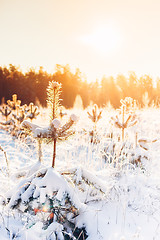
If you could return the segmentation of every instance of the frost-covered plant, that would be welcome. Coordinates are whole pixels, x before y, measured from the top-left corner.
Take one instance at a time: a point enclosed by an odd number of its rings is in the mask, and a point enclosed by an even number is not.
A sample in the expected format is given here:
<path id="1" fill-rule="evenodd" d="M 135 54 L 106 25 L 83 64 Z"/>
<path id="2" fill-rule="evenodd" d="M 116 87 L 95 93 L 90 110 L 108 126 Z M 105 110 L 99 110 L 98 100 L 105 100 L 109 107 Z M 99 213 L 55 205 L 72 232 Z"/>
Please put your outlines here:
<path id="1" fill-rule="evenodd" d="M 102 151 L 103 160 L 104 158 L 105 162 L 113 165 L 113 167 L 122 167 L 126 164 L 138 165 L 142 167 L 143 167 L 143 160 L 149 159 L 149 156 L 147 152 L 139 146 L 138 145 L 136 146 L 132 143 L 128 141 L 119 142 L 115 141 L 110 141 L 112 142 L 108 142 L 105 148 L 103 153 Z"/>
<path id="2" fill-rule="evenodd" d="M 12 111 L 10 107 L 6 105 L 7 106 L 2 106 L 4 107 L 0 108 L 0 112 L 1 112 L 4 117 L 5 115 L 6 121 L 7 123 L 9 115 L 13 112 Z"/>
<path id="3" fill-rule="evenodd" d="M 74 167 L 76 168 L 61 170 L 61 172 L 64 176 L 67 175 L 75 185 L 78 190 L 79 188 L 79 191 L 85 192 L 87 188 L 87 195 L 85 201 L 85 203 L 89 203 L 91 201 L 96 201 L 100 200 L 101 197 L 104 197 L 105 193 L 106 193 L 107 189 L 105 182 L 97 177 L 95 173 L 89 171 L 82 167 Z"/>
<path id="4" fill-rule="evenodd" d="M 54 239 L 69 239 L 73 240 L 77 238 L 74 237 L 79 237 L 78 239 L 86 239 L 87 237 L 85 230 L 81 229 L 76 226 L 76 219 L 80 212 L 85 211 L 85 205 L 79 200 L 78 196 L 75 191 L 62 175 L 56 172 L 52 167 L 48 169 L 42 169 L 27 178 L 22 180 L 13 190 L 7 192 L 4 200 L 4 204 L 7 204 L 9 209 L 17 209 L 21 212 L 23 212 L 23 218 L 27 217 L 28 213 L 32 215 L 32 219 L 28 226 L 31 227 L 38 221 L 42 221 L 42 228 L 47 230 L 52 233 L 55 237 Z M 59 226 L 56 232 L 54 225 Z M 81 233 L 82 237 L 80 237 Z"/>
<path id="5" fill-rule="evenodd" d="M 35 107 L 33 103 L 30 103 L 29 106 L 28 110 L 27 108 L 25 108 L 28 113 L 26 117 L 27 119 L 28 117 L 31 121 L 36 118 L 39 114 L 38 108 L 36 105 Z"/>
<path id="6" fill-rule="evenodd" d="M 60 98 L 61 88 L 61 84 L 57 83 L 59 82 L 51 81 L 53 82 L 49 82 L 49 85 L 47 89 L 47 102 L 49 107 L 51 111 L 50 110 L 51 120 L 52 120 L 58 117 L 58 115 L 60 104 L 60 100 L 59 96 Z"/>
<path id="7" fill-rule="evenodd" d="M 15 129 L 16 125 L 14 120 L 12 119 L 9 120 L 5 122 L 0 122 L 0 125 L 2 125 L 2 129 L 6 131 L 11 134 L 13 133 L 11 132 Z"/>
<path id="8" fill-rule="evenodd" d="M 27 104 L 24 104 L 22 107 L 24 111 L 24 112 L 26 115 L 29 111 L 29 106 L 28 108 Z"/>
<path id="9" fill-rule="evenodd" d="M 94 130 L 90 131 L 91 140 L 91 143 L 97 143 L 97 123 L 101 118 L 102 110 L 100 110 L 99 112 L 98 107 L 95 103 L 91 113 L 88 111 L 87 113 L 89 118 L 92 120 L 93 124 L 93 129 Z"/>
<path id="10" fill-rule="evenodd" d="M 9 168 L 9 161 L 8 160 L 6 151 L 1 147 L 1 144 L 0 147 L 0 152 L 1 150 L 4 154 L 5 159 L 7 167 L 8 171 L 7 169 L 8 175 L 9 177 L 9 171 L 10 173 Z"/>
<path id="11" fill-rule="evenodd" d="M 25 118 L 25 116 L 24 109 L 21 107 L 20 106 L 17 114 L 12 114 L 15 119 L 17 120 L 17 124 L 21 124 Z"/>
<path id="12" fill-rule="evenodd" d="M 0 124 L 1 124 L 7 127 L 10 126 L 16 125 L 15 124 L 15 120 L 12 118 L 7 121 L 5 122 L 0 122 Z"/>
<path id="13" fill-rule="evenodd" d="M 6 121 L 4 122 L 0 122 L 1 125 L 6 126 L 3 129 L 5 130 L 13 136 L 15 137 L 19 137 L 19 136 L 22 132 L 21 126 L 20 125 L 25 118 L 25 116 L 23 108 L 17 105 L 16 110 L 16 112 L 15 110 L 13 114 L 13 111 L 7 106 L 6 105 L 5 110 L 4 114 L 6 117 Z M 10 113 L 12 113 L 12 117 L 8 120 L 8 115 L 9 117 Z"/>
<path id="14" fill-rule="evenodd" d="M 33 137 L 37 139 L 38 141 L 43 140 L 45 140 L 47 144 L 48 143 L 52 142 L 55 140 L 64 140 L 66 139 L 74 133 L 71 129 L 70 131 L 71 126 L 77 121 L 77 116 L 74 114 L 72 114 L 68 122 L 62 126 L 61 125 L 60 121 L 58 119 L 54 119 L 49 125 L 50 126 L 44 127 L 44 128 L 27 121 L 23 121 L 22 126 L 27 129 L 33 133 Z M 56 144 L 54 144 L 53 154 L 52 167 L 56 166 L 55 165 L 56 149 Z"/>
<path id="15" fill-rule="evenodd" d="M 61 84 L 57 83 L 59 82 L 51 81 L 53 82 L 49 82 L 49 85 L 47 89 L 47 98 L 48 106 L 50 107 L 51 113 L 51 121 L 55 119 L 58 115 L 58 112 L 60 104 L 60 99 L 59 99 L 61 88 Z M 58 138 L 54 137 L 53 142 L 53 157 L 52 166 L 53 168 L 55 164 L 56 150 L 56 143 L 57 139 Z M 60 123 L 58 123 L 58 119 L 56 122 L 55 120 L 55 127 L 53 123 L 53 127 L 55 134 L 54 134 L 56 137 L 56 129 L 59 127 Z"/>
<path id="16" fill-rule="evenodd" d="M 21 104 L 21 100 L 17 100 L 17 94 L 13 94 L 12 97 L 12 101 L 10 100 L 7 101 L 7 103 L 9 106 L 9 108 L 10 106 L 12 110 L 16 110 L 18 106 L 22 105 Z"/>
<path id="17" fill-rule="evenodd" d="M 136 115 L 131 111 L 129 111 L 126 101 L 122 100 L 121 101 L 121 106 L 119 110 L 119 114 L 121 118 L 121 121 L 118 116 L 117 114 L 116 116 L 111 118 L 115 126 L 122 130 L 121 137 L 122 141 L 124 141 L 124 134 L 125 128 L 126 130 L 129 126 L 130 127 L 134 126 L 137 122 Z"/>
<path id="18" fill-rule="evenodd" d="M 78 120 L 77 116 L 74 114 L 71 115 L 70 118 L 67 123 L 66 123 L 62 126 L 61 127 L 61 122 L 55 117 L 57 117 L 60 103 L 59 102 L 59 97 L 61 85 L 59 83 L 55 82 L 50 82 L 47 90 L 48 96 L 48 101 L 49 105 L 51 108 L 51 123 L 46 127 L 41 127 L 32 123 L 25 121 L 22 123 L 23 128 L 24 127 L 33 133 L 33 137 L 35 137 L 39 142 L 39 144 L 41 143 L 39 140 L 45 140 L 46 142 L 47 143 L 54 142 L 53 151 L 53 155 L 52 166 L 54 169 L 55 164 L 56 152 L 56 146 L 57 140 L 64 140 L 66 139 L 74 133 L 71 129 L 70 131 L 71 126 Z M 39 146 L 39 150 L 40 148 L 40 144 Z"/>
<path id="19" fill-rule="evenodd" d="M 23 121 L 25 117 L 24 108 L 23 106 L 20 106 L 21 102 L 20 100 L 17 100 L 17 95 L 15 94 L 13 95 L 12 96 L 12 101 L 9 100 L 7 101 L 8 105 L 4 106 L 1 108 L 0 109 L 1 113 L 6 117 L 6 122 L 0 122 L 0 124 L 4 125 L 5 126 L 4 130 L 8 131 L 10 133 L 14 136 L 18 137 L 19 133 L 20 127 L 21 122 Z M 10 119 L 8 121 L 8 116 L 11 115 L 12 112 L 12 115 Z"/>
<path id="20" fill-rule="evenodd" d="M 94 104 L 94 106 L 92 110 L 92 113 L 88 112 L 87 111 L 88 115 L 88 116 L 92 121 L 93 122 L 96 124 L 101 118 L 102 116 L 101 117 L 102 111 L 103 110 L 99 111 L 98 108 L 97 104 Z"/>
<path id="21" fill-rule="evenodd" d="M 125 99 L 121 99 L 120 101 L 121 105 L 125 105 L 125 108 L 127 109 L 125 109 L 127 113 L 134 112 L 137 108 L 137 101 L 134 99 L 130 97 L 125 97 Z"/>
<path id="22" fill-rule="evenodd" d="M 12 112 L 13 119 L 12 117 L 11 121 L 6 122 L 6 125 L 11 125 L 13 126 L 9 129 L 12 136 L 18 137 L 23 135 L 24 133 L 24 131 L 22 131 L 21 124 L 27 117 L 31 119 L 32 122 L 32 119 L 36 118 L 36 116 L 40 113 L 38 112 L 37 111 L 37 107 L 34 106 L 33 103 L 30 103 L 29 108 L 26 103 L 25 105 L 21 106 L 15 102 L 15 97 L 13 97 L 14 101 L 12 102 L 16 104 L 13 105 L 16 106 L 16 112 L 15 110 L 13 114 Z M 26 114 L 30 111 L 30 112 L 27 116 Z"/>

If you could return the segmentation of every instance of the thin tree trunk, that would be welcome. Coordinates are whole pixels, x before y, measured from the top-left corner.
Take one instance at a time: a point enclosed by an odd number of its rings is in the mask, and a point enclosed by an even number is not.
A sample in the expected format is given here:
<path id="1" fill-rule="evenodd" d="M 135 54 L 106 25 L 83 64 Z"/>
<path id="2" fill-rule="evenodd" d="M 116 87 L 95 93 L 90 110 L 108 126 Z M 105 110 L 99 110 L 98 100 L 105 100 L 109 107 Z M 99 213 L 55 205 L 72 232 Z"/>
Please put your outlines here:
<path id="1" fill-rule="evenodd" d="M 53 153 L 53 158 L 52 165 L 53 169 L 55 165 L 56 151 L 56 139 L 54 139 Z"/>
<path id="2" fill-rule="evenodd" d="M 39 158 L 39 162 L 42 162 L 42 140 L 40 139 L 38 139 L 38 152 Z"/>
<path id="3" fill-rule="evenodd" d="M 54 139 L 53 148 L 53 157 L 52 166 L 54 169 L 55 164 L 56 152 L 56 139 Z M 53 121 L 55 118 L 55 88 L 54 90 L 53 103 Z"/>

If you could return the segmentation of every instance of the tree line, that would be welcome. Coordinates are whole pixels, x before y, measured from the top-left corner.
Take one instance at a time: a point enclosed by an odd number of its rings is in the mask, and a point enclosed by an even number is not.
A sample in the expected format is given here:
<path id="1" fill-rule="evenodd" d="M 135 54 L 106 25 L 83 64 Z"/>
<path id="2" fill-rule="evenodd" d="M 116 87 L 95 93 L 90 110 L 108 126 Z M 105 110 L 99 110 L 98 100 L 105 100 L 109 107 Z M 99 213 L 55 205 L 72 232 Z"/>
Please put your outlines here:
<path id="1" fill-rule="evenodd" d="M 75 73 L 71 72 L 69 65 L 56 65 L 54 74 L 50 74 L 44 71 L 43 67 L 39 67 L 39 70 L 36 72 L 34 68 L 30 68 L 27 72 L 23 73 L 19 68 L 11 64 L 10 63 L 9 67 L 0 67 L 0 96 L 1 102 L 12 98 L 12 95 L 16 93 L 23 104 L 28 104 L 31 102 L 35 103 L 37 99 L 38 99 L 42 106 L 46 106 L 46 101 L 47 97 L 46 90 L 48 86 L 49 81 L 56 81 L 62 84 L 62 90 L 60 98 L 62 99 L 61 104 L 67 108 L 73 107 L 74 102 L 77 95 L 80 95 L 82 99 L 84 107 L 87 107 L 91 102 L 96 104 L 101 107 L 105 106 L 109 101 L 114 108 L 119 107 L 120 99 L 124 99 L 126 97 L 131 97 L 137 101 L 143 107 L 146 100 L 150 104 L 154 103 L 155 105 L 159 105 L 160 101 L 160 79 L 157 79 L 154 87 L 153 84 L 153 80 L 149 75 L 144 75 L 138 78 L 134 72 L 131 72 L 128 77 L 120 74 L 115 78 L 111 77 L 113 76 L 108 77 L 104 76 L 100 81 L 97 80 L 89 84 L 86 79 L 84 79 L 82 74 L 79 69 L 76 69 Z"/>

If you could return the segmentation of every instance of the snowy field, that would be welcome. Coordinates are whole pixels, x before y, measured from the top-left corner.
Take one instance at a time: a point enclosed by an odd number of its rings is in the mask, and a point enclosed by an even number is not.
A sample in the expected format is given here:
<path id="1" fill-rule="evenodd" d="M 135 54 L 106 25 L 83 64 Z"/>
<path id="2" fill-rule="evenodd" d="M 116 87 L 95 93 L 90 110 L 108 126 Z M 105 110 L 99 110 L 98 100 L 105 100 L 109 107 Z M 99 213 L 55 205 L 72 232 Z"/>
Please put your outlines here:
<path id="1" fill-rule="evenodd" d="M 0 145 L 3 151 L 0 151 L 0 240 L 8 240 L 12 239 L 21 240 L 87 239 L 92 240 L 160 240 L 160 124 L 160 110 L 152 108 L 153 109 L 137 110 L 136 117 L 138 121 L 136 125 L 125 130 L 125 139 L 123 143 L 121 140 L 121 129 L 115 127 L 111 122 L 111 117 L 116 116 L 116 110 L 111 110 L 103 109 L 102 117 L 97 124 L 97 140 L 96 144 L 91 143 L 89 131 L 92 131 L 93 125 L 87 114 L 87 110 L 77 110 L 75 109 L 67 110 L 67 115 L 61 120 L 65 122 L 69 115 L 73 113 L 79 117 L 78 121 L 73 127 L 75 130 L 75 134 L 65 141 L 57 142 L 57 152 L 55 168 L 51 168 L 52 160 L 53 144 L 42 143 L 43 162 L 38 162 L 38 152 L 36 139 L 29 138 L 27 141 L 23 139 L 13 137 L 1 125 L 0 134 Z M 51 213 L 45 203 L 49 204 L 46 196 L 53 197 L 53 193 L 56 194 L 57 206 L 56 204 L 55 209 L 65 208 L 65 217 L 62 221 L 55 216 L 49 224 L 45 227 L 46 219 L 51 218 Z M 33 123 L 42 126 L 46 126 L 50 120 L 46 109 L 42 109 L 41 113 Z M 85 229 L 85 239 L 83 233 L 73 237 L 71 230 L 73 227 L 66 226 L 66 221 L 74 222 L 74 227 L 80 229 Z M 66 195 L 72 205 L 66 214 Z M 46 207 L 45 211 L 39 208 L 40 204 Z M 5 121 L 0 115 L 0 122 Z M 7 166 L 6 157 L 8 161 Z"/>

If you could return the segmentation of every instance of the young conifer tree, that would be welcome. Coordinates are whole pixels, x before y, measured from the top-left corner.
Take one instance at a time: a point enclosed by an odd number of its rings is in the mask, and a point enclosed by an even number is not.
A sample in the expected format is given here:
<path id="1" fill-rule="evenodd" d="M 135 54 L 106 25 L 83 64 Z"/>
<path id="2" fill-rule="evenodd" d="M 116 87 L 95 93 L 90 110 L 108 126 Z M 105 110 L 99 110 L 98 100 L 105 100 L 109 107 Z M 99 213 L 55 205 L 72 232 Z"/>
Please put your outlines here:
<path id="1" fill-rule="evenodd" d="M 56 117 L 57 119 L 58 114 L 58 110 L 60 105 L 60 98 L 59 98 L 61 90 L 61 84 L 57 83 L 59 82 L 52 82 L 54 81 L 50 82 L 49 81 L 49 85 L 47 89 L 47 98 L 48 96 L 47 101 L 49 106 L 51 110 L 51 121 L 53 121 Z M 57 140 L 58 139 L 54 138 L 53 145 L 53 156 L 52 167 L 56 166 L 55 165 L 56 149 L 56 144 Z M 56 126 L 54 130 L 55 132 L 56 135 Z"/>
<path id="2" fill-rule="evenodd" d="M 39 113 L 38 108 L 36 105 L 35 107 L 33 103 L 30 103 L 29 106 L 28 110 L 27 108 L 28 112 L 28 113 L 26 117 L 30 119 L 31 121 L 36 118 L 39 114 L 40 112 Z"/>
<path id="3" fill-rule="evenodd" d="M 7 101 L 8 106 L 11 108 L 13 109 L 11 110 L 16 110 L 18 106 L 22 105 L 21 104 L 21 100 L 17 100 L 17 94 L 13 94 L 12 97 L 12 101 L 10 100 Z"/>
<path id="4" fill-rule="evenodd" d="M 50 82 L 48 87 L 47 90 L 47 97 L 48 95 L 47 101 L 51 111 L 51 120 L 49 126 L 45 127 L 41 127 L 25 120 L 24 122 L 23 120 L 22 126 L 28 130 L 33 133 L 33 137 L 36 138 L 40 143 L 42 142 L 38 140 L 45 140 L 47 144 L 48 143 L 53 142 L 53 156 L 52 165 L 53 169 L 55 165 L 56 151 L 56 146 L 57 140 L 64 140 L 66 139 L 74 133 L 74 131 L 70 130 L 71 126 L 77 121 L 77 117 L 75 114 L 71 114 L 70 118 L 69 119 L 65 124 L 61 126 L 61 123 L 57 118 L 59 111 L 60 101 L 59 96 L 60 94 L 61 84 L 60 84 L 56 82 Z"/>
<path id="5" fill-rule="evenodd" d="M 117 128 L 121 129 L 121 138 L 123 142 L 125 134 L 124 133 L 126 128 L 134 126 L 137 122 L 136 116 L 132 110 L 133 106 L 132 107 L 131 103 L 133 99 L 128 97 L 123 100 L 122 98 L 120 102 L 121 104 L 119 111 L 119 117 L 116 114 L 116 116 L 111 118 L 114 124 Z M 121 117 L 121 120 L 120 119 L 120 118 L 118 118 Z"/>
<path id="6" fill-rule="evenodd" d="M 0 108 L 0 112 L 1 112 L 4 117 L 5 115 L 6 121 L 7 122 L 9 116 L 12 112 L 11 108 L 10 108 L 7 106 Z"/>
<path id="7" fill-rule="evenodd" d="M 18 110 L 19 108 L 18 114 L 12 114 L 13 116 L 17 121 L 18 125 L 22 123 L 25 118 L 25 115 L 23 107 L 19 107 Z"/>
<path id="8" fill-rule="evenodd" d="M 96 134 L 97 136 L 97 123 L 102 117 L 102 110 L 99 111 L 98 108 L 97 104 L 94 104 L 94 106 L 91 113 L 89 111 L 87 112 L 88 116 L 92 121 L 94 125 L 93 128 L 92 132 L 91 130 L 90 133 L 91 139 L 91 143 L 97 143 Z"/>

